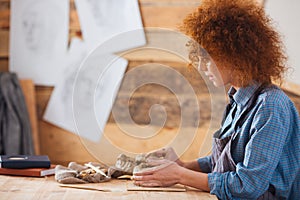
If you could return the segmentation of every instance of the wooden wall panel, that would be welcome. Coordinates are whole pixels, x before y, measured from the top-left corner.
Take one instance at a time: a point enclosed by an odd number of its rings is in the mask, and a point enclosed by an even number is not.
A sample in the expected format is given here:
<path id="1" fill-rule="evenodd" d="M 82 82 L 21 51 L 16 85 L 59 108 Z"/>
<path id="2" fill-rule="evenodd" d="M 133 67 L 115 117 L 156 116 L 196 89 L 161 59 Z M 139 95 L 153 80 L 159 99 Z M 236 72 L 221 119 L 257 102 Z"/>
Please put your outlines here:
<path id="1" fill-rule="evenodd" d="M 4 71 L 8 71 L 8 58 L 0 58 L 0 72 Z"/>
<path id="2" fill-rule="evenodd" d="M 22 89 L 26 103 L 30 119 L 32 134 L 34 146 L 35 153 L 38 155 L 40 154 L 40 142 L 38 129 L 38 125 L 36 108 L 35 89 L 34 84 L 32 80 L 20 80 L 20 85 Z"/>
<path id="3" fill-rule="evenodd" d="M 36 109 L 38 121 L 38 127 L 40 144 L 40 153 L 49 155 L 50 159 L 55 163 L 62 164 L 66 164 L 71 161 L 76 161 L 81 163 L 96 160 L 86 147 L 82 140 L 75 134 L 70 133 L 43 120 L 43 115 L 54 87 L 45 87 L 35 86 L 36 102 Z M 193 10 L 198 6 L 200 1 L 196 0 L 139 0 L 140 9 L 144 26 L 147 27 L 155 27 L 166 28 L 176 30 L 180 24 L 185 15 Z M 178 69 L 185 67 L 182 60 L 175 56 L 165 52 L 160 52 L 148 50 L 144 50 L 125 55 L 124 57 L 130 61 L 130 68 L 143 63 L 159 61 Z M 0 0 L 0 71 L 8 71 L 9 49 L 8 50 L 9 38 L 9 30 L 10 0 Z M 158 139 L 148 143 L 135 141 L 134 143 L 128 142 L 130 140 L 122 136 L 123 132 L 117 129 L 113 119 L 110 119 L 109 123 L 106 129 L 105 135 L 118 146 L 125 148 L 131 148 L 136 151 L 145 151 L 149 149 L 163 145 L 166 139 Z M 183 155 L 182 158 L 186 160 L 194 159 L 198 157 L 202 145 L 206 150 L 210 148 L 210 142 L 205 138 L 208 125 L 205 121 L 199 129 L 191 145 Z M 81 37 L 80 25 L 73 0 L 70 0 L 71 9 L 70 16 L 70 37 Z M 177 129 L 173 127 L 164 128 L 161 133 L 163 138 L 174 135 Z M 300 110 L 300 97 L 289 93 L 289 94 Z M 191 82 L 199 84 L 198 87 L 203 87 L 203 83 L 198 83 L 196 79 Z M 163 36 L 158 42 L 164 42 Z M 140 92 L 139 97 L 147 95 L 141 93 Z M 109 155 L 109 150 L 107 150 L 106 154 Z M 201 98 L 204 102 L 207 99 Z M 112 164 L 115 161 L 111 160 Z M 147 108 L 143 107 L 141 110 Z"/>
<path id="4" fill-rule="evenodd" d="M 0 30 L 0 58 L 7 58 L 9 54 L 9 31 L 4 29 Z"/>
<path id="5" fill-rule="evenodd" d="M 53 162 L 58 163 L 66 164 L 71 161 L 84 162 L 96 160 L 86 147 L 86 144 L 77 135 L 68 132 L 43 120 L 43 115 L 54 87 L 45 87 L 37 86 L 36 89 L 37 109 L 39 124 L 41 147 L 41 152 L 48 155 Z M 193 72 L 188 71 L 184 63 L 172 62 L 162 62 L 162 64 L 172 67 L 185 76 L 189 76 L 189 80 L 195 88 L 195 92 L 199 95 L 199 104 L 202 105 L 200 117 L 200 127 L 186 152 L 182 156 L 183 159 L 190 160 L 197 157 L 202 146 L 209 148 L 210 142 L 204 143 L 208 126 L 208 122 L 211 116 L 209 110 L 205 111 L 205 110 L 210 108 L 210 95 L 200 94 L 203 89 L 197 88 L 198 84 L 203 86 L 204 81 L 192 75 Z M 105 136 L 111 140 L 115 146 L 137 152 L 151 150 L 157 147 L 162 147 L 163 144 L 167 144 L 170 139 L 176 135 L 178 128 L 178 122 L 174 124 L 175 120 L 171 122 L 167 122 L 165 127 L 157 138 L 146 142 L 143 140 L 133 140 L 116 126 L 113 119 L 111 117 L 105 131 Z M 150 86 L 144 89 L 137 90 L 133 96 L 131 101 L 133 101 L 138 110 L 135 110 L 131 113 L 133 117 L 140 116 L 139 119 L 135 119 L 138 124 L 146 124 L 145 115 L 148 115 L 149 109 L 147 102 L 151 103 L 152 100 L 160 101 L 164 99 L 170 109 L 175 108 L 176 103 L 173 105 L 171 99 L 175 98 L 161 90 L 154 90 Z M 143 61 L 131 61 L 127 70 L 129 70 L 148 62 L 147 60 Z M 176 112 L 170 112 L 167 118 L 176 119 L 180 113 Z M 121 86 L 120 93 L 128 93 L 127 89 L 128 85 L 124 86 Z M 112 156 L 110 161 L 108 157 L 108 159 L 111 164 L 116 159 Z M 193 112 L 193 106 L 190 106 L 191 112 Z M 220 101 L 222 101 L 222 97 L 220 95 Z M 126 104 L 122 106 L 131 106 Z M 190 127 L 183 127 L 187 129 Z M 142 74 L 139 78 L 142 78 Z"/>
<path id="6" fill-rule="evenodd" d="M 177 6 L 168 6 L 166 5 L 164 6 L 157 7 L 153 6 L 149 6 L 141 7 L 141 12 L 142 14 L 144 27 L 157 27 L 173 29 L 178 29 L 186 15 L 191 12 L 195 9 L 195 5 Z"/>
<path id="7" fill-rule="evenodd" d="M 144 24 L 145 27 L 160 26 L 158 27 L 172 28 L 176 28 L 178 24 L 179 24 L 186 14 L 195 9 L 199 5 L 201 1 L 191 0 L 186 0 L 182 1 L 178 0 L 139 0 L 140 9 Z M 0 0 L 0 28 L 9 28 L 9 20 L 10 10 L 9 12 L 10 4 L 10 0 Z M 71 29 L 80 29 L 80 27 L 74 4 L 74 0 L 70 0 L 71 10 L 71 15 L 70 13 L 71 18 L 70 23 Z M 264 0 L 257 0 L 259 4 L 263 4 Z"/>
<path id="8" fill-rule="evenodd" d="M 10 7 L 10 0 L 1 0 L 0 3 L 0 28 L 4 28 L 7 29 L 9 28 L 9 24 L 10 10 L 9 11 Z"/>

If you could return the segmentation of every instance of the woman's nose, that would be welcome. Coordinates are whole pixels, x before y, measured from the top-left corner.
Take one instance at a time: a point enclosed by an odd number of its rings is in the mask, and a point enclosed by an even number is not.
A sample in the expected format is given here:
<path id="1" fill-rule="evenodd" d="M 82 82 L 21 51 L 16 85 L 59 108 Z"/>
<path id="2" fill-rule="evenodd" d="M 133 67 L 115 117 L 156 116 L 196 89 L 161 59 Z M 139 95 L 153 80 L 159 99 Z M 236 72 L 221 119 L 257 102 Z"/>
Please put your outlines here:
<path id="1" fill-rule="evenodd" d="M 206 61 L 200 57 L 199 56 L 198 66 L 197 67 L 198 71 L 207 71 L 208 69 L 209 62 L 208 64 L 208 62 L 204 62 Z"/>

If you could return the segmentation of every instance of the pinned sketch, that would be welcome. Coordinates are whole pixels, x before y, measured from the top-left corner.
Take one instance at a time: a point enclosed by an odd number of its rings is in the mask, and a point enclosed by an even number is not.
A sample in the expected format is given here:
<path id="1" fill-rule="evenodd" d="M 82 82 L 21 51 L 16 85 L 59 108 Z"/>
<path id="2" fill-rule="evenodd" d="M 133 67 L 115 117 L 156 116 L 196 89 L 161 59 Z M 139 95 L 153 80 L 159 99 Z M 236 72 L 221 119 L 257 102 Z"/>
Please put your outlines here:
<path id="1" fill-rule="evenodd" d="M 78 12 L 81 29 L 83 35 L 84 41 L 89 43 L 91 48 L 94 48 L 100 45 L 107 42 L 105 50 L 108 52 L 117 52 L 144 45 L 146 42 L 138 4 L 138 0 L 100 0 L 75 0 L 76 8 Z"/>
<path id="2" fill-rule="evenodd" d="M 66 58 L 65 65 L 66 66 L 53 91 L 44 116 L 45 120 L 74 133 L 79 133 L 79 135 L 90 140 L 95 141 L 100 140 L 103 131 L 110 114 L 112 106 L 127 66 L 127 60 L 121 58 L 114 55 L 107 54 L 105 55 L 99 55 L 92 57 L 90 55 L 86 58 L 89 48 L 81 41 L 77 39 L 74 39 L 71 44 L 70 50 Z M 78 132 L 78 129 L 84 125 L 83 131 Z"/>
<path id="3" fill-rule="evenodd" d="M 33 79 L 36 84 L 45 85 L 54 85 L 56 78 L 60 71 L 61 67 L 61 60 L 66 54 L 68 38 L 69 12 L 69 0 L 11 0 L 10 49 L 10 71 L 16 72 L 20 78 L 28 78 Z"/>
<path id="4" fill-rule="evenodd" d="M 53 91 L 49 101 L 44 115 L 44 119 L 54 124 L 70 131 L 74 132 L 74 126 L 72 114 L 72 94 L 74 82 L 76 77 L 76 73 L 79 68 L 80 64 L 83 60 L 87 54 L 84 43 L 83 43 L 78 39 L 73 39 L 69 51 L 62 63 L 65 67 L 60 74 L 56 85 Z"/>

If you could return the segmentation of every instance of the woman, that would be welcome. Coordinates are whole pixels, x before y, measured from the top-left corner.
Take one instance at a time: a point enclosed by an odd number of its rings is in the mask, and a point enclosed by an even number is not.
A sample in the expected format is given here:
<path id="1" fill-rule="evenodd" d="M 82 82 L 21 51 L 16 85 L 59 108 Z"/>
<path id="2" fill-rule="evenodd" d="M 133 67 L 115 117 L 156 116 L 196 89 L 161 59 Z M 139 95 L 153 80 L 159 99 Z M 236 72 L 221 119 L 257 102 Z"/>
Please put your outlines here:
<path id="1" fill-rule="evenodd" d="M 269 18 L 265 15 L 263 9 L 251 1 L 247 0 L 202 0 L 199 9 L 185 18 L 183 27 L 184 31 L 203 47 L 207 51 L 214 62 L 205 58 L 195 43 L 190 43 L 190 57 L 193 63 L 208 76 L 215 86 L 231 85 L 228 95 L 230 100 L 225 113 L 221 128 L 214 134 L 212 155 L 190 162 L 181 162 L 171 148 L 154 153 L 166 153 L 170 159 L 155 164 L 162 164 L 152 169 L 134 174 L 135 184 L 143 186 L 168 186 L 178 183 L 194 187 L 214 194 L 221 199 L 300 199 L 300 121 L 298 113 L 290 99 L 277 86 L 272 85 L 272 81 L 281 81 L 286 70 L 285 63 L 286 59 L 282 50 L 282 45 L 278 35 L 271 26 Z"/>

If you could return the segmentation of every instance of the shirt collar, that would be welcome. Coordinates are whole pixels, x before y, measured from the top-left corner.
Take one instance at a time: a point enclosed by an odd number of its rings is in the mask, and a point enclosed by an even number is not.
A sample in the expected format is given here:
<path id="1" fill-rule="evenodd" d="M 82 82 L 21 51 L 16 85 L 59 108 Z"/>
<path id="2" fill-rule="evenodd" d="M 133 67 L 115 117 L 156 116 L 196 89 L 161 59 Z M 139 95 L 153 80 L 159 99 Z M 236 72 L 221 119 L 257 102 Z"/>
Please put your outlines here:
<path id="1" fill-rule="evenodd" d="M 238 105 L 245 106 L 250 99 L 258 88 L 259 88 L 260 85 L 255 83 L 255 84 L 250 85 L 246 87 L 242 87 L 237 90 L 233 87 L 230 88 L 228 92 L 229 98 L 238 104 Z"/>

